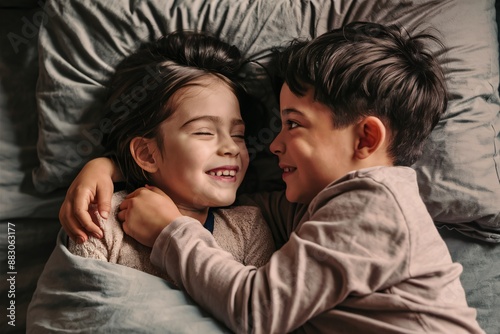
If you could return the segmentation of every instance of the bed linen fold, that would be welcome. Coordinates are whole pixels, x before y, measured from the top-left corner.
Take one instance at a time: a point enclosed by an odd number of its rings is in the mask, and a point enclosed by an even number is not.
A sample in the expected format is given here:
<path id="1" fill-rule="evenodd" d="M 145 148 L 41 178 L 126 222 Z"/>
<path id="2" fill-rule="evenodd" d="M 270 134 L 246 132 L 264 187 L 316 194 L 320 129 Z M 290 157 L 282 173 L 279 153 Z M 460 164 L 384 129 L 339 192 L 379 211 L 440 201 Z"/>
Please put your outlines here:
<path id="1" fill-rule="evenodd" d="M 126 332 L 141 333 L 230 333 L 228 329 L 212 318 L 198 306 L 182 291 L 176 289 L 160 278 L 125 266 L 77 256 L 69 252 L 66 246 L 67 234 L 62 230 L 58 233 L 57 243 L 38 281 L 36 290 L 28 308 L 27 321 L 27 333 L 122 333 Z"/>

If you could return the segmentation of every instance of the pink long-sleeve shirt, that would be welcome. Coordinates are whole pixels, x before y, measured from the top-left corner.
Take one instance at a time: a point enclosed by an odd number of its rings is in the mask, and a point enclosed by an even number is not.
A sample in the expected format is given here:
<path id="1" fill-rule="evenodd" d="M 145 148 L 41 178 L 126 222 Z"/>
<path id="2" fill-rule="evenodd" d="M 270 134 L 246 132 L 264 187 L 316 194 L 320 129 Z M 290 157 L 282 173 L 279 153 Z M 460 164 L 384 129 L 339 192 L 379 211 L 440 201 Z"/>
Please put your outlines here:
<path id="1" fill-rule="evenodd" d="M 212 235 L 191 218 L 181 217 L 165 228 L 155 242 L 151 256 L 152 262 L 163 269 L 199 303 L 236 332 L 271 333 L 285 333 L 293 331 L 308 333 L 483 333 L 475 319 L 476 311 L 468 307 L 459 278 L 462 268 L 460 264 L 453 263 L 449 253 L 419 195 L 415 172 L 406 167 L 378 167 L 353 172 L 331 184 L 318 194 L 308 206 L 289 204 L 282 193 L 262 194 L 254 197 L 254 201 L 261 209 L 272 230 L 276 242 L 282 246 L 264 267 L 244 266 L 218 247 Z"/>

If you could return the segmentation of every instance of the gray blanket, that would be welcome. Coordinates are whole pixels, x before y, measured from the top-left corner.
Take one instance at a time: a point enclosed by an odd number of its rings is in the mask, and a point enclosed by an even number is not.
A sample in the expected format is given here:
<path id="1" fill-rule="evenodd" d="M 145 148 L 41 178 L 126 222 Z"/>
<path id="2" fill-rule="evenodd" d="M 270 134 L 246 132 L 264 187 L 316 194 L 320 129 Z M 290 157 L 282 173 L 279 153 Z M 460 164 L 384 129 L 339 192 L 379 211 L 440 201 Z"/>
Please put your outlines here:
<path id="1" fill-rule="evenodd" d="M 217 333 L 230 332 L 221 324 L 211 318 L 202 310 L 183 292 L 174 288 L 161 278 L 127 267 L 102 261 L 84 258 L 71 254 L 66 247 L 67 235 L 61 230 L 58 236 L 57 244 L 44 269 L 28 309 L 27 322 L 27 333 L 198 333 Z"/>

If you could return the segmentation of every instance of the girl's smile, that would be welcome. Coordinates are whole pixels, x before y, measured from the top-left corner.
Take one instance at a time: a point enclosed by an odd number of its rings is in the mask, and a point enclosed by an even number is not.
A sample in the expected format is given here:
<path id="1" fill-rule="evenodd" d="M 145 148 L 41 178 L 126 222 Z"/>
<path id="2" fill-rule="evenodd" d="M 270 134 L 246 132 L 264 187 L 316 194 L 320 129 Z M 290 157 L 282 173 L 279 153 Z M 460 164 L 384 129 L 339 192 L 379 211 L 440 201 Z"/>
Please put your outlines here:
<path id="1" fill-rule="evenodd" d="M 237 180 L 236 175 L 238 172 L 240 168 L 237 166 L 222 166 L 210 170 L 205 173 L 209 175 L 209 176 L 218 181 L 229 182 L 236 182 Z"/>

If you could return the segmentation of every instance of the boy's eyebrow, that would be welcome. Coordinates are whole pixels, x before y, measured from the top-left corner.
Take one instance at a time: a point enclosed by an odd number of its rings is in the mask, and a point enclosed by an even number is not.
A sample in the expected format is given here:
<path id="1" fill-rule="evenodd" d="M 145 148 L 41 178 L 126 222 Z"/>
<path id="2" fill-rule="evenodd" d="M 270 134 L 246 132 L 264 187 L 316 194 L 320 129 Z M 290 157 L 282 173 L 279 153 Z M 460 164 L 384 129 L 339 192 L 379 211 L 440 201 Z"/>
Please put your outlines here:
<path id="1" fill-rule="evenodd" d="M 286 109 L 282 109 L 281 114 L 282 112 L 282 116 L 287 116 L 291 114 L 298 114 L 302 116 L 305 116 L 304 113 L 296 109 L 292 108 L 284 108 Z"/>
<path id="2" fill-rule="evenodd" d="M 207 120 L 213 123 L 217 124 L 221 124 L 222 122 L 222 118 L 217 116 L 207 115 L 201 115 L 203 116 L 196 117 L 189 120 L 182 125 L 182 127 L 184 127 L 191 123 L 201 120 Z M 235 118 L 231 120 L 231 125 L 245 125 L 244 121 L 240 118 Z"/>

